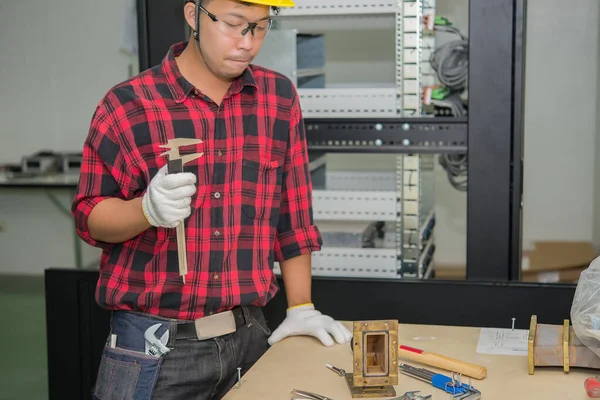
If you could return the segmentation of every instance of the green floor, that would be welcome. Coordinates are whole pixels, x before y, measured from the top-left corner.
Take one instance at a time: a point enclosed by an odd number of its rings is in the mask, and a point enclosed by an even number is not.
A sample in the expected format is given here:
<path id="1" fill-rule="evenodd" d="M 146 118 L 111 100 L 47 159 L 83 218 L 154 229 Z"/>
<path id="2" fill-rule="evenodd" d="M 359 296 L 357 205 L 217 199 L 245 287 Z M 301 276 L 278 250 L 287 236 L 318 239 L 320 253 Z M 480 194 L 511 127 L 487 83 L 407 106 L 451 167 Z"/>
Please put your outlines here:
<path id="1" fill-rule="evenodd" d="M 47 400 L 47 366 L 45 312 L 45 303 L 43 281 L 43 277 L 27 278 L 0 276 L 0 400 Z"/>

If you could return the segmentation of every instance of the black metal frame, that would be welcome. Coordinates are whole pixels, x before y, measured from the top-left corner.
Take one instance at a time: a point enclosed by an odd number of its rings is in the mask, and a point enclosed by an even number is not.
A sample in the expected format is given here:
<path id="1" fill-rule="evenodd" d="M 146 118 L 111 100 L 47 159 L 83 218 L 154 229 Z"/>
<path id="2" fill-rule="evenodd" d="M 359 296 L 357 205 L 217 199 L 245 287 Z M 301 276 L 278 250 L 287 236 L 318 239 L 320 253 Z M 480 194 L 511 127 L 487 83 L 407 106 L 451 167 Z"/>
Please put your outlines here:
<path id="1" fill-rule="evenodd" d="M 330 118 L 326 119 L 306 119 L 306 127 L 307 143 L 309 151 L 355 153 L 375 152 L 396 153 L 439 153 L 442 147 L 444 153 L 465 153 L 467 149 L 467 119 L 446 117 L 434 118 L 423 117 L 419 118 L 397 118 L 361 119 L 343 120 Z"/>
<path id="2" fill-rule="evenodd" d="M 516 280 L 520 278 L 522 171 L 522 140 L 523 86 L 525 15 L 526 0 L 469 0 L 469 101 L 468 144 L 467 257 L 467 279 L 504 280 Z"/>
<path id="3" fill-rule="evenodd" d="M 536 315 L 541 323 L 562 325 L 564 319 L 569 319 L 570 308 L 575 292 L 575 285 L 545 284 L 531 284 L 520 282 L 487 283 L 482 282 L 422 280 L 384 280 L 332 279 L 316 277 L 313 282 L 313 300 L 320 305 L 321 311 L 339 320 L 396 319 L 403 324 L 424 324 L 458 326 L 511 327 L 511 318 L 515 317 L 515 328 L 527 330 L 531 315 Z M 98 271 L 65 269 L 48 269 L 45 273 L 45 286 L 46 292 L 49 400 L 80 399 L 89 398 L 99 368 L 101 353 L 109 332 L 110 313 L 97 305 L 94 300 Z M 271 329 L 275 329 L 285 316 L 286 305 L 284 284 L 280 281 L 281 290 L 264 309 L 265 316 Z M 356 296 L 356 293 L 372 293 L 373 285 L 377 285 L 377 308 L 366 296 Z M 448 299 L 452 299 L 451 309 L 447 305 Z M 335 292 L 335 299 L 330 298 Z"/>
<path id="4" fill-rule="evenodd" d="M 469 0 L 469 115 L 467 119 L 438 118 L 360 119 L 306 119 L 309 151 L 326 152 L 468 153 L 467 232 L 467 280 L 520 280 L 521 245 L 522 149 L 524 41 L 526 0 Z M 147 0 L 138 0 L 140 27 L 140 68 L 145 69 L 160 62 L 171 43 L 187 39 L 180 2 L 158 2 Z"/>

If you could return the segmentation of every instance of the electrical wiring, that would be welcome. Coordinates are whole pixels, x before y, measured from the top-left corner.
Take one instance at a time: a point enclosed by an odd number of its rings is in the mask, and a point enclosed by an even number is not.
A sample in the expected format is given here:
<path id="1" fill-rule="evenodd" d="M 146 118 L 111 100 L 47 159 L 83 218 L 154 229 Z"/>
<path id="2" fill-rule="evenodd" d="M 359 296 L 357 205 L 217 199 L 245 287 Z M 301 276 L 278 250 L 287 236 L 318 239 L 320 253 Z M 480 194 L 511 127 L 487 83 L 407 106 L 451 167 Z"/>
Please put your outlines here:
<path id="1" fill-rule="evenodd" d="M 430 62 L 437 75 L 440 82 L 452 90 L 459 91 L 467 87 L 468 71 L 468 38 L 461 33 L 457 28 L 450 26 L 436 25 L 434 30 L 451 33 L 458 35 L 460 39 L 450 41 L 436 48 L 432 53 L 430 58 Z"/>
<path id="2" fill-rule="evenodd" d="M 465 192 L 467 191 L 467 154 L 444 154 L 439 156 L 439 164 L 443 167 L 447 174 L 448 179 L 451 185 L 457 190 Z"/>
<path id="3" fill-rule="evenodd" d="M 460 38 L 452 40 L 436 48 L 431 54 L 430 62 L 440 82 L 453 92 L 442 100 L 436 100 L 431 103 L 449 108 L 454 116 L 459 117 L 467 116 L 467 112 L 459 93 L 468 88 L 468 61 L 469 55 L 468 51 L 469 45 L 468 38 L 461 33 L 457 28 L 449 25 L 436 25 L 434 30 L 455 34 Z M 449 182 L 455 189 L 463 192 L 467 192 L 467 171 L 468 163 L 466 154 L 444 154 L 439 156 L 439 163 L 446 172 Z"/>
<path id="4" fill-rule="evenodd" d="M 431 103 L 438 106 L 443 107 L 449 108 L 455 117 L 463 117 L 467 115 L 467 112 L 464 105 L 462 100 L 458 94 L 459 93 L 453 93 L 448 96 L 442 100 L 432 99 Z"/>

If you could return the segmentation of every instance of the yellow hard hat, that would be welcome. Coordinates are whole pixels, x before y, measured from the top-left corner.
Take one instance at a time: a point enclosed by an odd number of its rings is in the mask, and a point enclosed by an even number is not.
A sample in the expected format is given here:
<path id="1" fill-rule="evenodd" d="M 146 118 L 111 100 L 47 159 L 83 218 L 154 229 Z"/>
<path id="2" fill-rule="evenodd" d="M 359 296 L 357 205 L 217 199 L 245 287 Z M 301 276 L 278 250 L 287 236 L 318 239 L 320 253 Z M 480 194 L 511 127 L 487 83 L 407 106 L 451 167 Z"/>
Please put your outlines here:
<path id="1" fill-rule="evenodd" d="M 250 3 L 275 7 L 294 7 L 295 5 L 294 1 L 292 0 L 242 0 L 242 1 Z"/>

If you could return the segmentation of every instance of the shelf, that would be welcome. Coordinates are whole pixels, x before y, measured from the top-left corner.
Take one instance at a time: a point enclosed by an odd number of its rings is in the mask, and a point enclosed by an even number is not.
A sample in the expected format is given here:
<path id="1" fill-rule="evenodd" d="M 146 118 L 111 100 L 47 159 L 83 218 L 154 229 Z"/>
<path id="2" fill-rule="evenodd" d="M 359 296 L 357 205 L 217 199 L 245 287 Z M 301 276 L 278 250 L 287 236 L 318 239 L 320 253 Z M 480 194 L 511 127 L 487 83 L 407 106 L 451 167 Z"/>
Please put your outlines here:
<path id="1" fill-rule="evenodd" d="M 400 278 L 396 264 L 397 258 L 395 249 L 376 249 L 354 248 L 334 248 L 323 247 L 320 252 L 313 253 L 312 258 L 312 276 L 346 277 L 396 279 Z M 274 268 L 274 272 L 279 275 L 281 274 L 279 264 L 275 263 Z"/>
<path id="2" fill-rule="evenodd" d="M 294 7 L 281 9 L 278 17 L 316 16 L 329 15 L 349 15 L 384 14 L 395 13 L 398 6 L 396 1 L 380 0 L 296 0 Z"/>
<path id="3" fill-rule="evenodd" d="M 397 218 L 397 195 L 395 191 L 348 191 L 326 190 L 313 190 L 313 201 L 314 219 L 317 221 L 337 220 L 352 221 L 395 221 Z"/>
<path id="4" fill-rule="evenodd" d="M 402 271 L 398 272 L 396 251 L 392 249 L 343 248 L 333 248 L 324 247 L 318 252 L 312 253 L 312 276 L 347 278 L 397 279 L 410 278 L 431 278 L 434 268 L 434 264 L 432 252 L 433 246 L 426 248 L 423 258 L 418 265 L 403 267 Z M 275 261 L 273 270 L 276 275 L 281 275 L 280 265 Z"/>
<path id="5" fill-rule="evenodd" d="M 381 118 L 313 119 L 307 118 L 305 122 L 308 149 L 312 151 L 333 152 L 377 152 L 400 153 L 465 153 L 467 149 L 467 118 L 438 117 L 440 118 L 424 117 L 426 118 Z"/>
<path id="6" fill-rule="evenodd" d="M 397 115 L 397 97 L 395 87 L 367 88 L 354 87 L 354 88 L 299 89 L 298 90 L 302 111 L 304 118 L 332 118 L 381 117 L 393 117 Z"/>
<path id="7" fill-rule="evenodd" d="M 352 14 L 350 15 L 318 15 L 302 17 L 276 17 L 274 21 L 275 22 L 273 30 L 284 29 L 296 29 L 300 32 L 309 32 L 313 33 L 318 32 L 323 33 L 335 31 L 348 31 L 389 30 L 394 30 L 396 22 L 394 14 Z"/>
<path id="8" fill-rule="evenodd" d="M 348 191 L 387 191 L 392 192 L 397 190 L 397 181 L 395 172 L 379 171 L 326 171 L 325 176 L 325 186 L 327 190 Z"/>

